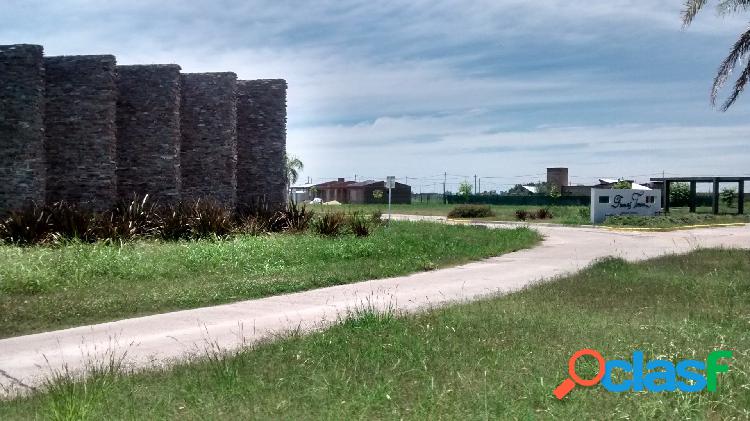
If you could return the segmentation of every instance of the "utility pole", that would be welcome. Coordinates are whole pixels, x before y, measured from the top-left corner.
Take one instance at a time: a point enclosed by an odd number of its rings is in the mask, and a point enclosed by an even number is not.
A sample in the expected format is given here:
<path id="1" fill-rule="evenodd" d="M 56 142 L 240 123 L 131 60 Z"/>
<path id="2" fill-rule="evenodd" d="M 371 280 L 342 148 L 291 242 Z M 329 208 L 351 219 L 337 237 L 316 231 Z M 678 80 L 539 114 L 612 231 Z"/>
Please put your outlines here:
<path id="1" fill-rule="evenodd" d="M 405 184 L 408 185 L 408 176 L 406 176 L 405 179 Z"/>
<path id="2" fill-rule="evenodd" d="M 478 185 L 477 194 L 480 194 L 481 192 L 481 178 L 479 178 L 478 181 Z"/>
<path id="3" fill-rule="evenodd" d="M 474 193 L 476 194 L 478 193 L 477 188 L 477 176 L 475 173 L 474 178 Z"/>
<path id="4" fill-rule="evenodd" d="M 444 173 L 443 192 L 443 202 L 446 203 L 447 203 L 446 196 L 446 188 L 447 176 L 447 172 Z"/>
<path id="5" fill-rule="evenodd" d="M 357 174 L 354 174 L 354 180 L 356 183 L 357 179 Z"/>

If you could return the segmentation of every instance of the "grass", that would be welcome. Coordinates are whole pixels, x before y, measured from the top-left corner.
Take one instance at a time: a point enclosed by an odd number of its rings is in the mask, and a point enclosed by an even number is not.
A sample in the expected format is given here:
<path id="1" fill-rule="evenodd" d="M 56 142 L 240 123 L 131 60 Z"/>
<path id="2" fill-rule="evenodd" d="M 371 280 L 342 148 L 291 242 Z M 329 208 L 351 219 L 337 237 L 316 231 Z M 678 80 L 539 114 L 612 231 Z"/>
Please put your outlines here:
<path id="1" fill-rule="evenodd" d="M 124 375 L 105 373 L 94 376 L 84 385 L 61 379 L 47 392 L 0 405 L 0 419 L 44 418 L 56 414 L 95 419 L 209 419 L 224 418 L 321 419 L 529 419 L 533 418 L 588 419 L 745 419 L 750 418 L 750 276 L 750 251 L 703 250 L 686 255 L 665 257 L 633 265 L 618 259 L 604 260 L 578 274 L 550 283 L 537 285 L 515 294 L 403 317 L 363 312 L 328 330 L 306 336 L 292 335 L 230 356 L 213 351 L 208 358 L 163 370 Z M 711 350 L 726 349 L 735 352 L 729 372 L 720 375 L 717 393 L 609 393 L 599 386 L 575 389 L 561 402 L 551 392 L 566 376 L 567 359 L 578 349 L 589 346 L 601 352 L 606 359 L 629 359 L 635 349 L 643 351 L 648 359 L 704 359 Z M 586 361 L 578 366 L 579 376 L 593 378 L 593 365 Z"/>
<path id="2" fill-rule="evenodd" d="M 137 241 L 117 245 L 73 243 L 59 247 L 28 247 L 0 246 L 0 337 L 10 336 L 180 309 L 192 308 L 410 273 L 459 264 L 533 246 L 540 240 L 538 234 L 528 229 L 498 230 L 430 223 L 394 222 L 389 227 L 379 226 L 367 237 L 346 236 L 331 238 L 307 234 L 278 234 L 267 236 L 239 236 L 225 240 L 208 240 L 173 242 Z"/>
<path id="3" fill-rule="evenodd" d="M 730 223 L 750 223 L 750 214 L 735 215 L 737 208 L 726 208 L 722 202 L 719 215 L 711 215 L 711 208 L 698 208 L 695 214 L 689 213 L 688 208 L 671 208 L 668 216 L 655 218 L 627 217 L 613 221 L 609 219 L 604 225 L 608 226 L 639 227 L 659 229 L 670 229 L 699 224 L 704 225 L 712 225 Z M 590 211 L 588 206 L 551 206 L 546 208 L 550 210 L 553 215 L 553 219 L 541 219 L 523 221 L 530 223 L 555 223 L 569 225 L 590 225 Z M 392 205 L 392 213 L 397 214 L 403 214 L 433 216 L 445 216 L 458 205 L 451 205 L 436 203 L 429 204 L 416 202 L 410 205 Z M 544 207 L 536 206 L 490 205 L 490 209 L 495 215 L 491 217 L 474 219 L 489 221 L 517 221 L 515 210 L 535 211 Z M 369 212 L 376 210 L 380 210 L 387 214 L 387 206 L 381 205 L 341 205 L 342 210 Z M 326 210 L 332 207 L 321 205 L 315 205 L 311 208 Z M 746 202 L 746 209 L 750 212 L 750 202 Z"/>
<path id="4" fill-rule="evenodd" d="M 750 223 L 750 215 L 720 215 L 693 213 L 671 212 L 666 215 L 652 217 L 634 216 L 628 216 L 608 217 L 604 223 L 605 226 L 615 227 L 638 228 L 645 228 L 659 230 L 666 230 L 697 225 L 714 225 L 744 223 Z"/>
<path id="5" fill-rule="evenodd" d="M 549 209 L 553 215 L 552 219 L 525 221 L 530 223 L 539 222 L 556 223 L 570 225 L 590 224 L 590 212 L 588 206 L 526 206 L 504 205 L 489 205 L 491 210 L 495 215 L 491 217 L 477 219 L 492 221 L 517 221 L 515 210 L 537 210 L 543 208 Z M 392 205 L 392 213 L 427 216 L 447 216 L 450 211 L 460 205 L 435 203 L 423 203 L 416 202 L 408 205 L 404 204 Z M 371 212 L 380 209 L 387 218 L 387 205 L 374 204 L 370 205 L 361 205 L 346 204 L 334 207 L 349 211 Z M 320 205 L 307 206 L 318 211 L 329 209 L 334 206 Z"/>

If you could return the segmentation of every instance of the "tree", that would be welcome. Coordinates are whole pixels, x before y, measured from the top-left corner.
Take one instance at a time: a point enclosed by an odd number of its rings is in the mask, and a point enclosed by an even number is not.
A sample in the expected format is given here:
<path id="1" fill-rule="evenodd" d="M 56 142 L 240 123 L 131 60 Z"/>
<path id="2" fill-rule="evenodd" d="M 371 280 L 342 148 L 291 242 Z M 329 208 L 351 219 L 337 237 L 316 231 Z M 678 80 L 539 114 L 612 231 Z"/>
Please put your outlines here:
<path id="1" fill-rule="evenodd" d="M 737 191 L 733 188 L 727 187 L 723 189 L 722 189 L 720 194 L 721 198 L 721 199 L 728 208 L 730 208 L 733 206 L 737 193 Z"/>
<path id="2" fill-rule="evenodd" d="M 470 194 L 471 196 L 472 190 L 472 185 L 465 181 L 460 184 L 458 191 L 458 194 L 462 196 L 463 196 L 466 200 Z"/>
<path id="3" fill-rule="evenodd" d="M 522 184 L 516 184 L 514 187 L 510 188 L 507 192 L 508 195 L 528 195 L 529 191 L 528 190 L 524 188 Z"/>
<path id="4" fill-rule="evenodd" d="M 632 182 L 625 180 L 619 180 L 619 181 L 613 184 L 613 189 L 631 189 L 632 187 Z"/>
<path id="5" fill-rule="evenodd" d="M 669 200 L 671 205 L 677 207 L 681 207 L 688 206 L 690 202 L 690 188 L 688 183 L 670 183 L 670 187 Z"/>
<path id="6" fill-rule="evenodd" d="M 750 52 L 750 28 L 739 37 L 726 57 L 721 63 L 713 82 L 711 93 L 711 104 L 715 106 L 718 93 L 725 84 L 737 65 L 742 65 L 742 61 Z M 750 60 L 748 60 L 744 68 L 735 82 L 731 93 L 720 108 L 725 112 L 737 99 L 750 79 Z M 718 14 L 724 15 L 746 11 L 750 10 L 750 0 L 720 0 L 717 6 Z M 688 0 L 682 13 L 683 27 L 689 26 L 699 11 L 707 4 L 709 0 Z"/>
<path id="7" fill-rule="evenodd" d="M 286 177 L 288 185 L 293 185 L 297 182 L 299 177 L 299 173 L 304 169 L 304 164 L 297 157 L 293 156 L 289 156 L 285 153 L 284 157 L 285 165 Z"/>
<path id="8" fill-rule="evenodd" d="M 559 187 L 555 185 L 551 185 L 548 187 L 547 194 L 548 196 L 553 199 L 557 199 L 561 197 L 561 192 Z"/>

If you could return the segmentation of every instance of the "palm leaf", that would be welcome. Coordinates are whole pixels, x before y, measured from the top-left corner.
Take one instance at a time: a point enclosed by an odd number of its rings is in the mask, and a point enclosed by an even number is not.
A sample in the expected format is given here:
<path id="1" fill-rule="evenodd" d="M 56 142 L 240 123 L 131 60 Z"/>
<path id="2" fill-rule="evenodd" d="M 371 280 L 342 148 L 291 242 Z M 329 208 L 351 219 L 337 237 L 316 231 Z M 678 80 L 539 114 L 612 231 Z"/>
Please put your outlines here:
<path id="1" fill-rule="evenodd" d="M 685 27 L 689 26 L 697 14 L 703 7 L 707 2 L 707 0 L 688 0 L 685 4 L 685 8 L 682 13 L 683 26 Z"/>
<path id="2" fill-rule="evenodd" d="M 723 87 L 736 65 L 743 57 L 747 55 L 750 50 L 750 28 L 737 40 L 728 56 L 724 59 L 720 65 L 713 83 L 711 95 L 711 104 L 715 105 L 719 90 Z M 747 80 L 747 67 L 741 76 L 737 81 L 735 85 L 734 91 L 722 107 L 723 111 L 729 108 L 743 89 Z"/>
<path id="3" fill-rule="evenodd" d="M 738 12 L 743 11 L 750 9 L 750 0 L 721 0 L 717 6 L 718 13 L 723 16 Z"/>
<path id="4" fill-rule="evenodd" d="M 740 76 L 735 83 L 734 89 L 732 93 L 724 103 L 721 107 L 722 111 L 727 111 L 730 106 L 734 103 L 740 94 L 744 89 L 745 85 L 750 81 L 750 62 L 745 68 Z"/>

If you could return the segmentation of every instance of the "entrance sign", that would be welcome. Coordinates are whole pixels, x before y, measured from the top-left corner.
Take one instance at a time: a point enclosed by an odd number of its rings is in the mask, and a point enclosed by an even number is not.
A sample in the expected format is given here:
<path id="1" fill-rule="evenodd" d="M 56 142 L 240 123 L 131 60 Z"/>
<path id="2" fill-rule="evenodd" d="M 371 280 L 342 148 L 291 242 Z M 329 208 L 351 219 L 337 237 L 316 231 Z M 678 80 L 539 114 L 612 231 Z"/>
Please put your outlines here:
<path id="1" fill-rule="evenodd" d="M 592 188 L 591 193 L 590 218 L 593 224 L 602 223 L 608 216 L 625 215 L 655 216 L 661 213 L 661 190 L 612 189 L 600 189 Z"/>

